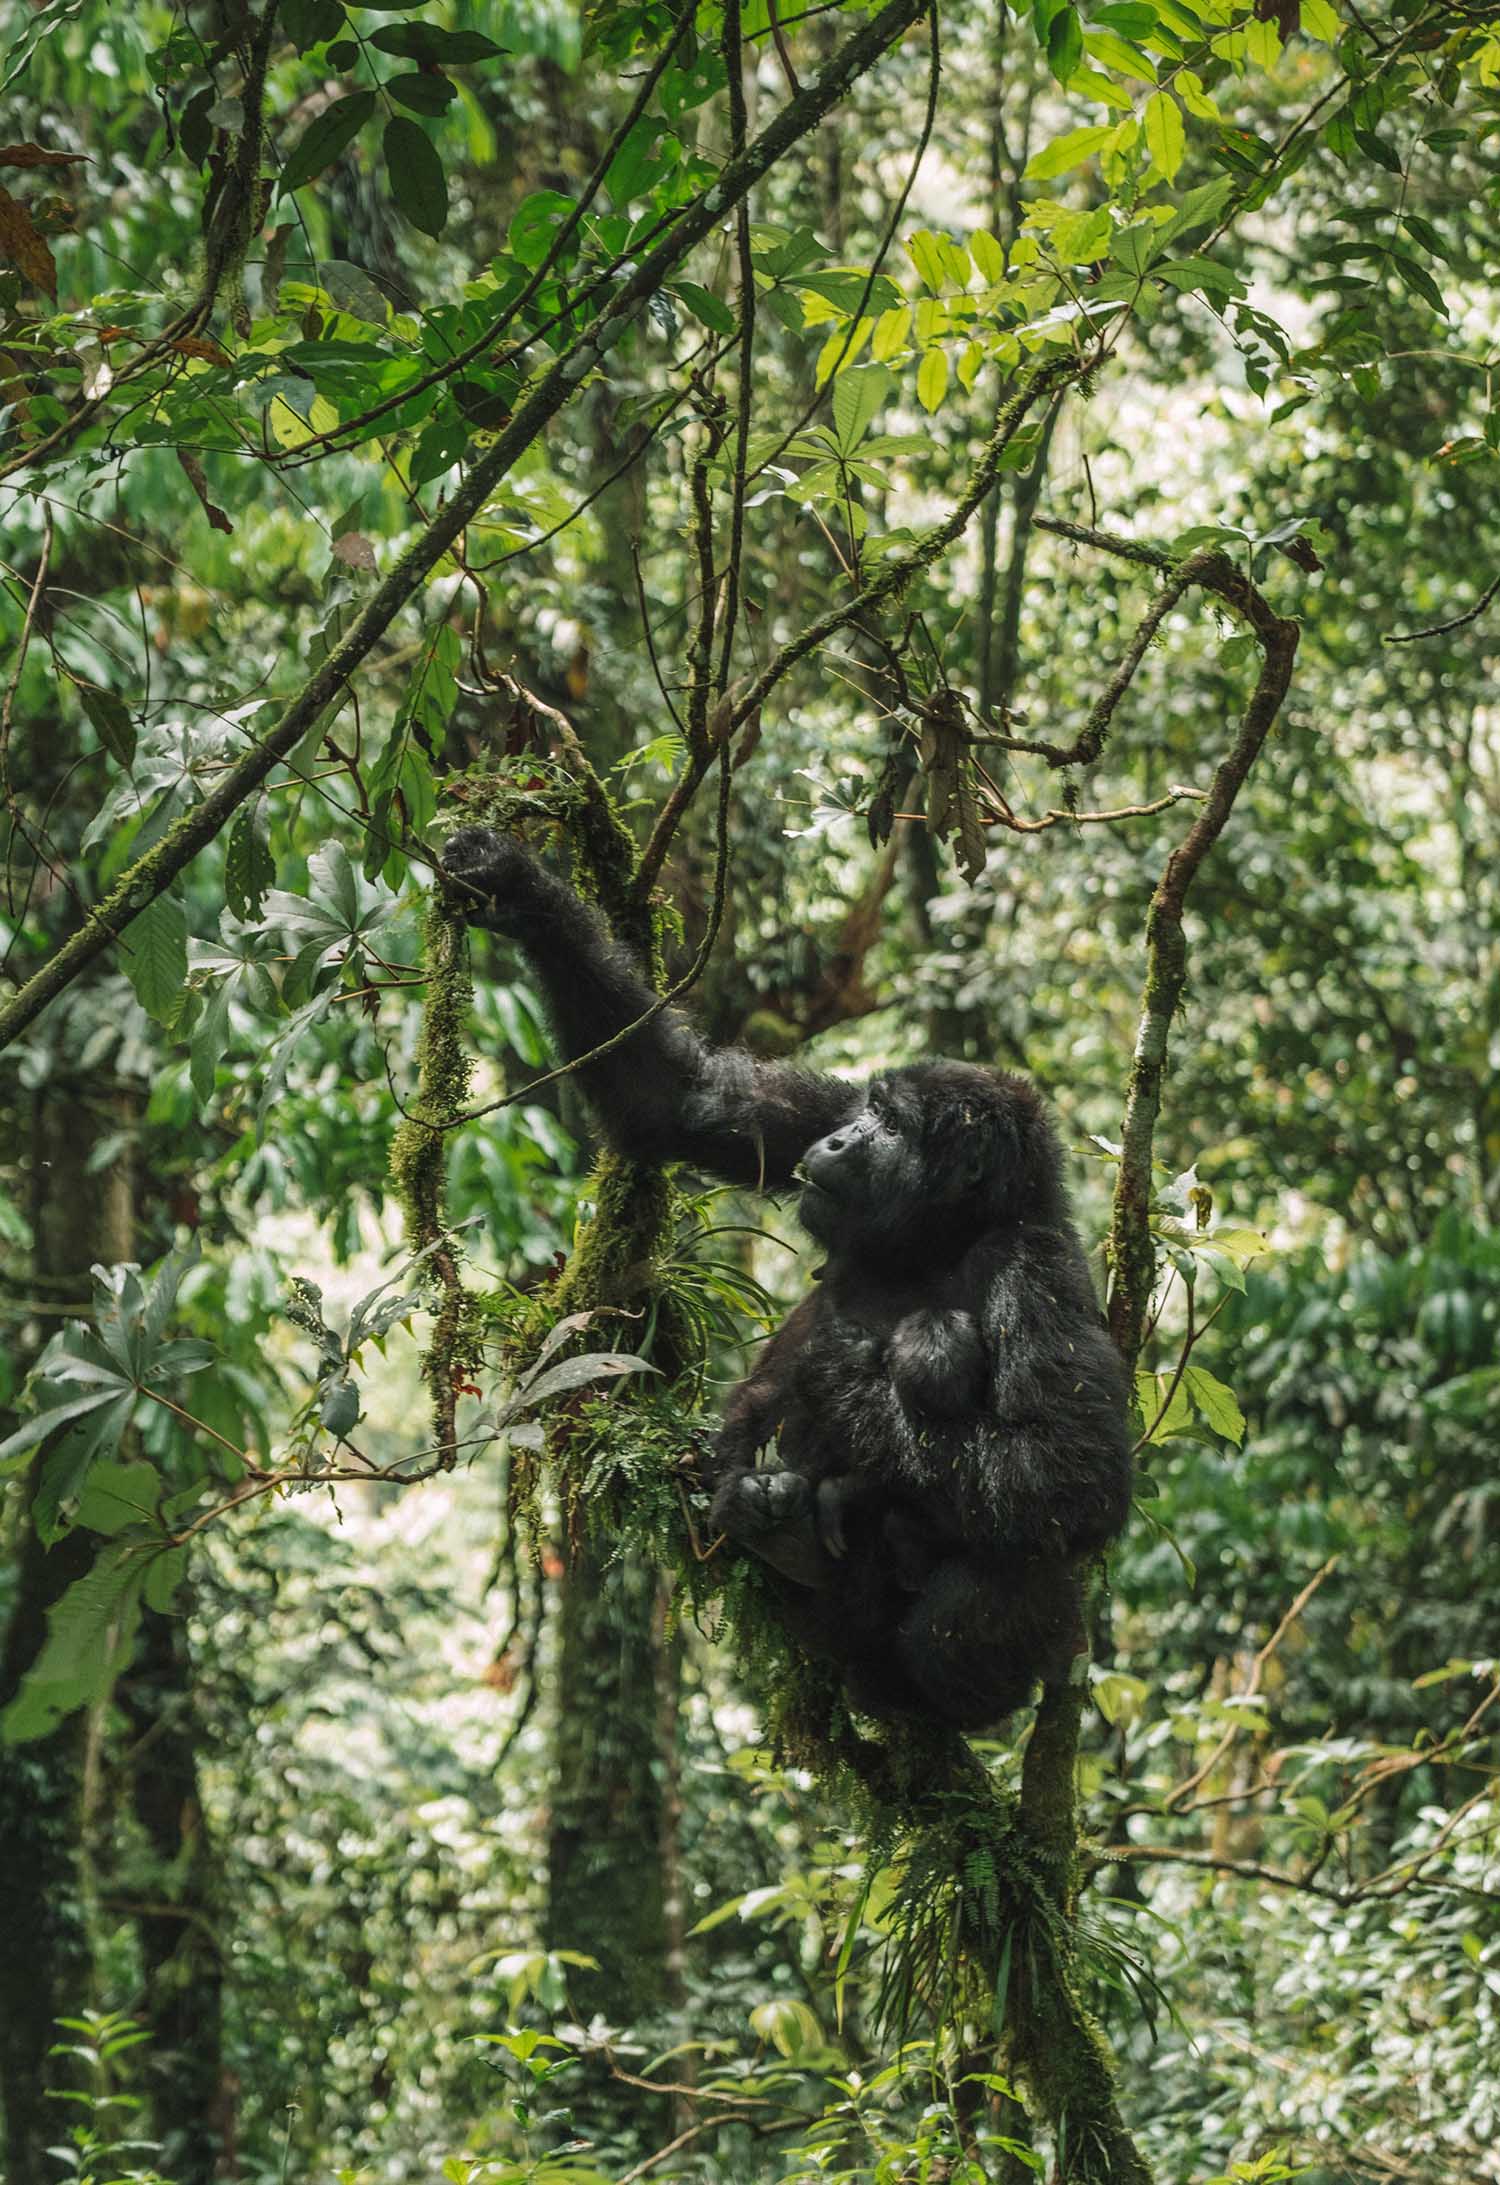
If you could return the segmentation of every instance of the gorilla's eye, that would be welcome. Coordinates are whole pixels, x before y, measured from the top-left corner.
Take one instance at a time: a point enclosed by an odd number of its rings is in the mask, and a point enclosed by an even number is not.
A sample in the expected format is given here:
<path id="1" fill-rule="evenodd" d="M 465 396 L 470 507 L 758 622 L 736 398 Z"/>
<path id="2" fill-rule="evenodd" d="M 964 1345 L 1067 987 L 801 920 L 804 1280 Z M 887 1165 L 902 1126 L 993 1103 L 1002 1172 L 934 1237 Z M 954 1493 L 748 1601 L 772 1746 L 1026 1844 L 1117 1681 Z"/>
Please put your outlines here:
<path id="1" fill-rule="evenodd" d="M 901 1130 L 901 1119 L 892 1098 L 886 1088 L 877 1088 L 871 1092 L 867 1103 L 869 1111 L 883 1130 L 896 1131 Z"/>

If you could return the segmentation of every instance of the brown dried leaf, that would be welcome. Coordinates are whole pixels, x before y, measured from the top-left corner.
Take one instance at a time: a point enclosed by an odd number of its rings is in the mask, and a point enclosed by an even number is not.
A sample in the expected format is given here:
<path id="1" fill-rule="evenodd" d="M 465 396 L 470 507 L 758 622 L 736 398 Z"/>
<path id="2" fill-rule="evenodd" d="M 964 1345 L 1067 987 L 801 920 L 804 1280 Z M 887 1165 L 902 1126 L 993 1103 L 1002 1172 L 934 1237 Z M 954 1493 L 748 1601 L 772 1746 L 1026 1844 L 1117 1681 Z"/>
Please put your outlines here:
<path id="1" fill-rule="evenodd" d="M 34 168 L 63 168 L 88 163 L 86 155 L 52 150 L 29 142 L 0 146 L 0 167 Z"/>
<path id="2" fill-rule="evenodd" d="M 57 291 L 56 266 L 50 248 L 35 226 L 27 209 L 0 185 L 0 261 L 12 264 L 28 279 L 55 300 Z"/>
<path id="3" fill-rule="evenodd" d="M 230 359 L 227 351 L 209 336 L 187 335 L 172 340 L 167 346 L 175 353 L 221 365 L 229 363 Z"/>
<path id="4" fill-rule="evenodd" d="M 958 821 L 956 856 L 960 869 L 972 885 L 984 874 L 987 858 L 987 840 L 980 814 L 971 775 L 966 769 L 959 774 L 957 795 Z"/>
<path id="5" fill-rule="evenodd" d="M 331 551 L 335 559 L 350 567 L 373 572 L 376 568 L 376 559 L 372 542 L 363 534 L 356 531 L 347 531 L 333 541 Z"/>
<path id="6" fill-rule="evenodd" d="M 235 527 L 226 512 L 210 499 L 206 475 L 199 458 L 191 451 L 180 448 L 177 451 L 178 459 L 198 498 L 211 527 L 223 533 L 232 534 Z"/>

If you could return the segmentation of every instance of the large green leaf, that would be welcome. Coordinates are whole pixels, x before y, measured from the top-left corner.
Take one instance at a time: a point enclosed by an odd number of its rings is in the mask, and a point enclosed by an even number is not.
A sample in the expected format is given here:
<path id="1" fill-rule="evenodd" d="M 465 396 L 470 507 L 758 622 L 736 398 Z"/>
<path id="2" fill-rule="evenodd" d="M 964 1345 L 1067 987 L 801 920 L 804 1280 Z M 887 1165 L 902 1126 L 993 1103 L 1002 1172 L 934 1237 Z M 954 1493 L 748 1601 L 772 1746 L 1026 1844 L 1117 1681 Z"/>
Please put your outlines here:
<path id="1" fill-rule="evenodd" d="M 289 158 L 280 178 L 280 193 L 285 196 L 315 178 L 336 160 L 376 111 L 376 93 L 366 90 L 350 94 L 336 101 L 309 125 Z"/>
<path id="2" fill-rule="evenodd" d="M 184 906 L 169 894 L 156 897 L 131 923 L 122 939 L 127 975 L 142 1006 L 153 1019 L 167 1026 L 175 1019 L 187 974 L 187 921 Z"/>
<path id="3" fill-rule="evenodd" d="M 448 193 L 446 176 L 436 147 L 421 125 L 403 114 L 388 120 L 383 133 L 383 149 L 387 173 L 395 203 L 406 219 L 422 232 L 434 238 L 442 234 L 448 215 Z"/>
<path id="4" fill-rule="evenodd" d="M 91 1569 L 69 1587 L 48 1612 L 48 1632 L 40 1653 L 23 1679 L 19 1692 L 0 1718 L 0 1738 L 11 1745 L 47 1735 L 66 1714 L 104 1698 L 129 1655 L 139 1621 L 142 1592 L 152 1566 L 165 1553 L 158 1545 L 136 1542 L 120 1542 L 103 1550 Z"/>

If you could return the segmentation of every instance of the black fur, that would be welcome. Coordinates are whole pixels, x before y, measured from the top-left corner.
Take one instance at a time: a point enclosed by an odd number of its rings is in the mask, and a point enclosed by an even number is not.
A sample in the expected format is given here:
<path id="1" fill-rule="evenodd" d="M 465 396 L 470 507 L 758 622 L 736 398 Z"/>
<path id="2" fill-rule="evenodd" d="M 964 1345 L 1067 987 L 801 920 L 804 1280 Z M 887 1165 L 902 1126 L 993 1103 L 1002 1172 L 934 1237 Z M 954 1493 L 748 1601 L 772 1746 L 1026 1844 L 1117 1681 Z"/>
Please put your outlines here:
<path id="1" fill-rule="evenodd" d="M 895 1070 L 868 1088 L 705 1046 L 677 1014 L 665 1012 L 580 1073 L 612 1142 L 642 1160 L 684 1160 L 736 1183 L 774 1192 L 802 1185 L 799 1219 L 829 1254 L 817 1286 L 789 1317 L 728 1403 L 711 1465 L 712 1523 L 777 1571 L 786 1622 L 807 1649 L 839 1663 L 854 1703 L 872 1712 L 913 1711 L 968 1729 L 992 1725 L 1026 1699 L 1038 1678 L 1062 1674 L 1083 1643 L 1076 1559 L 1117 1535 L 1129 1512 L 1130 1466 L 1123 1367 L 1104 1329 L 1062 1187 L 1060 1156 L 1039 1095 L 1022 1077 L 941 1061 Z M 472 897 L 474 920 L 513 936 L 533 959 L 566 1054 L 576 1057 L 647 1013 L 653 999 L 634 964 L 572 893 L 511 840 L 468 828 L 444 852 L 449 875 Z M 777 1467 L 756 1469 L 774 1439 Z"/>

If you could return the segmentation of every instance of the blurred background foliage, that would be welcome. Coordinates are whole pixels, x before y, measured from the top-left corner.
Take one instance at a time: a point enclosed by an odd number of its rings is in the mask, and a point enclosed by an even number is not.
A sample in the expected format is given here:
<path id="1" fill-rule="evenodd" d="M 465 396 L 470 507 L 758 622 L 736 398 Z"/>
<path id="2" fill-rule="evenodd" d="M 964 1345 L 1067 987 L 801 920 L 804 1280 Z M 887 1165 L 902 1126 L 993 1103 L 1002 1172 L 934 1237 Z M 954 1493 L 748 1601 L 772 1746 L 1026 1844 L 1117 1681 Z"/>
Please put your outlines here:
<path id="1" fill-rule="evenodd" d="M 936 2009 L 897 2040 L 878 2021 L 894 1878 L 833 1792 L 763 1739 L 766 1667 L 735 1663 L 714 1605 L 605 1541 L 581 1567 L 567 1494 L 537 1483 L 538 1420 L 496 1430 L 613 1184 L 565 1077 L 517 961 L 475 939 L 470 1103 L 515 1099 L 445 1139 L 446 1204 L 484 1320 L 476 1379 L 454 1383 L 463 1463 L 437 1462 L 421 1362 L 436 1298 L 403 1230 L 389 1153 L 420 1071 L 428 853 L 449 820 L 500 811 L 590 879 L 584 759 L 638 845 L 694 770 L 695 493 L 711 497 L 717 569 L 742 521 L 722 704 L 958 497 L 1014 374 L 1097 341 L 1085 392 L 1037 412 L 953 552 L 788 669 L 736 729 L 722 920 L 690 1005 L 714 1037 L 861 1070 L 940 1051 L 1029 1069 L 1056 1102 L 1088 1241 L 1102 1238 L 1139 999 L 1146 907 L 1250 685 L 1249 642 L 1191 595 L 1166 615 L 1094 765 L 1062 772 L 1010 742 L 1072 743 L 1151 601 L 1143 573 L 1045 528 L 1056 518 L 1182 551 L 1219 544 L 1303 630 L 1293 692 L 1189 904 L 1189 973 L 1158 1135 L 1160 1288 L 1141 1380 L 1142 1508 L 1114 1562 L 1080 1764 L 1086 1976 L 1137 2141 L 1162 2180 L 1500 2178 L 1497 1864 L 1500 737 L 1495 695 L 1500 15 L 1487 5 L 955 0 L 935 55 L 925 16 L 755 181 L 748 238 L 727 217 L 657 292 L 368 651 L 347 693 L 104 955 L 0 1054 L 0 1455 L 5 1463 L 0 2059 L 13 2185 L 77 2178 L 918 2179 L 1083 2175 L 1008 2089 L 989 2029 Z M 4 996 L 236 765 L 656 243 L 865 20 L 858 10 L 479 1 L 173 8 L 27 0 L 0 83 L 0 589 Z M 664 1540 L 678 1520 L 672 1468 L 807 1265 L 786 1217 L 721 1196 L 650 1211 L 652 1301 L 585 1341 L 677 1371 L 674 1392 L 573 1388 L 565 1431 L 592 1434 L 600 1506 Z M 671 977 L 688 971 L 716 916 L 709 794 L 687 803 L 659 879 L 659 934 Z M 980 846 L 934 831 L 923 700 L 963 692 Z M 1215 185 L 1167 275 L 1153 235 Z M 752 478 L 733 479 L 748 355 Z M 1007 1740 L 981 1749 L 1001 1786 L 1019 1765 Z M 576 243 L 564 226 L 612 149 Z M 746 240 L 758 307 L 742 353 Z"/>

